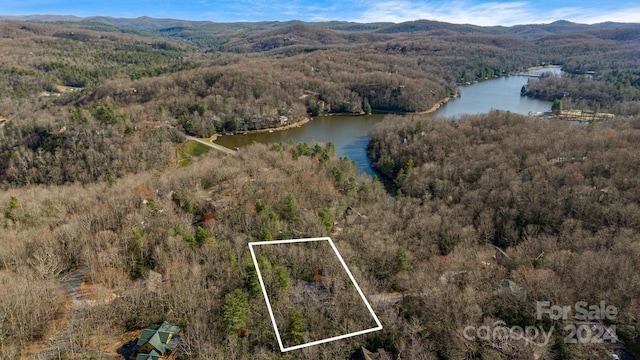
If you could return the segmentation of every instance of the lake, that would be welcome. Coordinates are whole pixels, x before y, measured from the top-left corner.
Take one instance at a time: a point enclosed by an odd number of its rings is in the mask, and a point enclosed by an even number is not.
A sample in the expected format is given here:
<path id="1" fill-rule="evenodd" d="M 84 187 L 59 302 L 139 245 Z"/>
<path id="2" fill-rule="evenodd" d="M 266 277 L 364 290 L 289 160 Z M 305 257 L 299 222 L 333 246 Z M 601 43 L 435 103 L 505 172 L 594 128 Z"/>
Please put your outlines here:
<path id="1" fill-rule="evenodd" d="M 359 170 L 371 175 L 375 173 L 366 154 L 366 148 L 368 141 L 368 133 L 376 124 L 384 119 L 385 115 L 374 115 L 364 116 L 322 116 L 313 118 L 309 123 L 298 128 L 271 132 L 220 136 L 216 143 L 230 148 L 241 147 L 257 142 L 262 143 L 287 142 L 291 141 L 312 143 L 319 142 L 334 142 L 337 156 L 347 156 L 355 162 Z M 524 76 L 509 76 L 458 87 L 461 97 L 453 99 L 441 107 L 435 112 L 435 116 L 452 117 L 457 117 L 463 114 L 471 114 L 486 113 L 493 109 L 509 111 L 525 115 L 531 112 L 540 112 L 549 111 L 551 107 L 551 102 L 534 99 L 520 96 L 521 87 L 526 84 L 528 77 Z M 561 73 L 560 68 L 545 68 L 530 72 L 537 75 L 543 72 Z"/>
<path id="2" fill-rule="evenodd" d="M 347 156 L 356 162 L 358 169 L 373 176 L 374 171 L 366 154 L 366 147 L 369 139 L 368 134 L 376 124 L 384 119 L 385 115 L 374 114 L 365 116 L 321 116 L 313 118 L 309 123 L 298 128 L 294 128 L 281 131 L 220 136 L 215 142 L 229 148 L 242 147 L 257 142 L 261 143 L 288 142 L 288 141 L 313 143 L 333 141 L 337 156 Z"/>
<path id="3" fill-rule="evenodd" d="M 486 113 L 494 109 L 499 110 L 507 110 L 515 113 L 527 115 L 531 112 L 545 112 L 551 109 L 552 102 L 540 100 L 524 96 L 520 96 L 522 86 L 526 84 L 529 78 L 525 76 L 508 76 L 484 81 L 469 85 L 459 86 L 460 98 L 454 98 L 435 112 L 436 116 L 449 117 L 457 117 L 463 114 L 471 114 Z M 560 76 L 562 72 L 560 68 L 552 67 L 527 72 L 533 75 L 539 75 L 543 73 L 549 73 Z"/>

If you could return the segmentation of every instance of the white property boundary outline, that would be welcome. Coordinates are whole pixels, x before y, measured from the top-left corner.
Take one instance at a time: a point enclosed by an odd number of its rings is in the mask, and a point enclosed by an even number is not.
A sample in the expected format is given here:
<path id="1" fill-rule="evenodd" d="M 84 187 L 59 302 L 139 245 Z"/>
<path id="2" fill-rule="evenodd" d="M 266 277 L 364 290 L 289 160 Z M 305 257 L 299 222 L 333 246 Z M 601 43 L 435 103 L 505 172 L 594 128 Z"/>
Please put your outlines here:
<path id="1" fill-rule="evenodd" d="M 248 244 L 261 287 L 275 332 L 281 352 L 286 352 L 333 341 L 377 331 L 382 330 L 382 325 L 363 293 L 345 262 L 339 253 L 335 245 L 330 237 L 321 237 L 317 238 L 310 238 L 283 240 L 252 242 Z M 355 332 L 328 338 L 285 348 L 284 347 L 275 319 L 267 292 L 262 277 L 253 246 L 283 244 L 312 242 L 315 241 L 328 241 L 356 289 L 367 308 L 370 312 L 378 327 L 376 327 Z"/>

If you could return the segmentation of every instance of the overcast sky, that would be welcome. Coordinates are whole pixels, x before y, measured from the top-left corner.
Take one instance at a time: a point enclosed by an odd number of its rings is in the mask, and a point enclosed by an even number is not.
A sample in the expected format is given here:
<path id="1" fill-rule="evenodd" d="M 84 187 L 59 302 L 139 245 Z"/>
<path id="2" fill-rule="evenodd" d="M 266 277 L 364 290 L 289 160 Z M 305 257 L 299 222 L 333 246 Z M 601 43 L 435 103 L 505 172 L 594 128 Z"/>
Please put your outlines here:
<path id="1" fill-rule="evenodd" d="M 218 22 L 285 20 L 322 21 L 335 20 L 366 22 L 399 22 L 421 19 L 425 19 L 464 24 L 489 25 L 507 25 L 554 22 L 558 19 L 590 24 L 608 21 L 623 22 L 640 22 L 640 2 L 624 0 L 528 0 L 524 1 L 512 0 L 326 0 L 174 0 L 22 0 L 16 1 L 2 0 L 0 15 L 20 15 L 45 14 L 87 16 L 108 16 L 132 18 L 142 16 L 191 20 L 208 20 Z"/>

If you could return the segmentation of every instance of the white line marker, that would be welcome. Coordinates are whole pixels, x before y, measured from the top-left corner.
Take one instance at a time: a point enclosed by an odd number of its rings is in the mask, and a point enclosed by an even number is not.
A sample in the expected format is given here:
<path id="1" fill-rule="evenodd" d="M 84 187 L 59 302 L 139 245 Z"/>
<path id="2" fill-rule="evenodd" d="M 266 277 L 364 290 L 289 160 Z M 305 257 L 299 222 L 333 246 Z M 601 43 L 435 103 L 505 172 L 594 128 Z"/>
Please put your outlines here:
<path id="1" fill-rule="evenodd" d="M 250 250 L 258 277 L 269 313 L 275 332 L 281 352 L 285 352 L 294 350 L 351 337 L 381 330 L 383 327 L 353 276 L 337 249 L 335 245 L 330 237 L 322 237 L 318 238 L 311 238 L 253 242 L 249 244 Z M 336 255 L 370 313 L 378 326 L 372 328 L 333 337 L 289 347 L 285 348 L 282 341 L 275 319 L 269 298 L 263 280 L 253 246 L 312 242 L 315 241 L 328 241 Z"/>

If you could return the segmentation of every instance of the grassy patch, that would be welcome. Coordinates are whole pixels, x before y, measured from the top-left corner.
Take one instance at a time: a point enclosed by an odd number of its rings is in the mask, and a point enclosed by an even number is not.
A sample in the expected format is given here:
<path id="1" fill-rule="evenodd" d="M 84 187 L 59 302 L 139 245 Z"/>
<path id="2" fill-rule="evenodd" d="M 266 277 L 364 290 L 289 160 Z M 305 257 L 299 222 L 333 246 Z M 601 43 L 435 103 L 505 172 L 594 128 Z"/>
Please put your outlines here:
<path id="1" fill-rule="evenodd" d="M 178 167 L 183 167 L 192 164 L 192 158 L 199 156 L 210 151 L 212 149 L 207 146 L 196 141 L 190 140 L 183 144 L 178 150 Z"/>
<path id="2" fill-rule="evenodd" d="M 211 147 L 207 146 L 196 141 L 192 141 L 191 140 L 183 144 L 181 148 L 186 153 L 191 156 L 195 156 L 196 157 L 208 152 L 211 150 Z"/>

